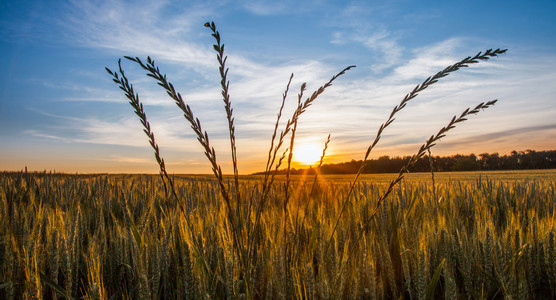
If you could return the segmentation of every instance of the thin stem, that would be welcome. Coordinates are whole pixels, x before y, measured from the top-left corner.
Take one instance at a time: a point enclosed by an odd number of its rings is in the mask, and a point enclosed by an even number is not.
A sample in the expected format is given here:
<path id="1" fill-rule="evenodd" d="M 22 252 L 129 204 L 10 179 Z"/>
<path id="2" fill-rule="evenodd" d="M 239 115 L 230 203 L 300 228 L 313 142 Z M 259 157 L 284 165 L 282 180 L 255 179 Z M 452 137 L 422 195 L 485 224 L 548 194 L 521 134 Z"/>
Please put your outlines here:
<path id="1" fill-rule="evenodd" d="M 291 82 L 294 76 L 293 72 L 288 81 L 285 91 L 282 96 L 282 101 L 277 117 L 273 133 L 271 140 L 271 144 L 268 153 L 268 157 L 264 175 L 262 194 L 265 194 L 271 183 L 270 181 L 271 169 L 276 159 L 277 153 L 277 148 L 274 152 L 274 142 L 276 138 L 276 134 L 282 114 L 282 113 L 288 93 Z M 279 160 L 277 164 L 277 170 L 279 167 L 284 157 L 283 155 Z M 251 213 L 251 208 L 252 206 L 250 202 L 248 219 L 250 219 Z M 250 236 L 251 227 L 249 227 L 248 236 Z M 258 202 L 262 201 L 262 197 Z"/>
<path id="2" fill-rule="evenodd" d="M 298 119 L 296 119 L 292 128 L 290 142 L 288 158 L 287 163 L 286 184 L 285 189 L 284 212 L 284 221 L 287 222 L 287 205 L 289 201 L 290 196 L 289 191 L 290 186 L 291 164 L 293 156 L 293 151 L 296 134 L 298 122 Z M 302 84 L 300 92 L 298 95 L 298 108 L 301 104 L 301 99 L 303 98 L 303 94 L 306 87 L 306 85 Z M 285 230 L 286 226 L 284 224 L 284 235 L 286 234 Z"/>
<path id="3" fill-rule="evenodd" d="M 276 151 L 273 152 L 274 146 L 274 142 L 276 138 L 277 128 L 278 130 L 279 123 L 285 103 L 291 82 L 293 78 L 294 74 L 292 73 L 290 77 L 285 90 L 280 108 L 277 117 L 271 141 L 270 150 L 269 148 L 267 163 L 265 169 L 265 174 L 263 186 L 266 186 L 270 172 L 276 158 Z"/>
<path id="4" fill-rule="evenodd" d="M 432 181 L 433 201 L 434 199 L 435 207 L 437 203 L 436 191 L 435 178 L 433 162 L 432 154 L 431 153 L 430 149 L 431 148 L 427 149 L 428 156 L 430 169 Z"/>
<path id="5" fill-rule="evenodd" d="M 394 116 L 405 107 L 409 101 L 416 97 L 419 93 L 438 81 L 440 79 L 447 76 L 451 73 L 460 69 L 467 67 L 471 64 L 479 63 L 481 61 L 486 61 L 492 57 L 495 57 L 506 52 L 507 50 L 496 49 L 496 50 L 489 49 L 484 52 L 480 52 L 472 57 L 467 57 L 456 63 L 447 67 L 433 76 L 428 78 L 422 83 L 418 85 L 409 93 L 403 98 L 399 105 L 394 107 L 386 122 L 382 124 L 379 128 L 375 138 L 366 151 L 364 158 L 351 184 L 347 194 L 344 199 L 340 213 L 338 216 L 332 231 L 331 236 L 325 248 L 325 254 L 328 250 L 339 223 L 341 217 L 345 211 L 347 204 L 351 197 L 356 183 L 363 171 L 368 161 L 368 158 L 372 150 L 379 141 L 384 130 L 395 120 Z"/>
<path id="6" fill-rule="evenodd" d="M 283 202 L 283 239 L 284 245 L 283 249 L 285 258 L 284 263 L 286 263 L 288 250 L 288 236 L 287 232 L 288 222 L 288 204 L 290 196 L 290 186 L 291 180 L 290 176 L 291 170 L 291 164 L 293 156 L 293 151 L 296 134 L 298 122 L 298 119 L 296 119 L 292 128 L 291 133 L 290 143 L 287 164 L 287 168 L 285 188 L 285 198 Z M 298 108 L 301 104 L 301 101 L 306 85 L 302 83 L 300 92 L 298 95 Z M 283 269 L 287 270 L 287 265 L 285 264 Z"/>
<path id="7" fill-rule="evenodd" d="M 459 117 L 454 116 L 448 124 L 448 125 L 439 130 L 437 134 L 432 136 L 421 146 L 416 154 L 412 156 L 399 172 L 397 178 L 391 181 L 386 191 L 379 199 L 369 217 L 363 221 L 363 225 L 359 232 L 357 239 L 353 242 L 353 246 L 349 250 L 349 254 L 346 263 L 340 266 L 340 270 L 336 283 L 337 285 L 339 276 L 341 276 L 344 266 L 349 265 L 349 262 L 354 255 L 357 248 L 355 245 L 357 245 L 368 229 L 372 220 L 377 213 L 385 199 L 389 196 L 393 189 L 404 177 L 406 172 L 407 174 L 410 168 L 421 158 L 425 155 L 426 151 L 433 147 L 442 138 L 446 136 L 447 132 L 456 127 L 456 124 L 466 121 L 469 115 L 476 114 L 483 110 L 492 106 L 498 101 L 496 99 L 485 103 L 483 102 L 472 109 L 468 107 Z"/>
<path id="8" fill-rule="evenodd" d="M 113 80 L 120 88 L 128 99 L 130 104 L 134 109 L 135 114 L 138 116 L 144 129 L 143 130 L 149 139 L 149 143 L 154 150 L 155 157 L 160 169 L 159 173 L 164 184 L 165 191 L 166 189 L 166 185 L 165 181 L 167 181 L 170 186 L 170 190 L 184 216 L 185 220 L 192 237 L 196 252 L 200 254 L 202 249 L 198 243 L 198 240 L 190 220 L 188 213 L 177 195 L 173 180 L 169 176 L 166 170 L 164 159 L 161 157 L 159 147 L 156 142 L 154 134 L 152 131 L 142 104 L 139 98 L 139 94 L 134 91 L 133 86 L 126 77 L 121 64 L 121 58 L 118 62 L 119 70 L 121 76 L 118 75 L 118 72 L 114 72 L 107 68 L 105 68 L 108 73 L 113 76 Z M 210 274 L 210 271 L 207 267 L 204 257 L 200 255 L 204 263 L 204 270 Z"/>
<path id="9" fill-rule="evenodd" d="M 216 44 L 212 46 L 217 53 L 217 58 L 219 65 L 219 72 L 222 80 L 220 81 L 222 90 L 223 101 L 225 105 L 226 114 L 228 122 L 231 152 L 234 174 L 236 201 L 236 214 L 239 219 L 238 220 L 241 224 L 241 215 L 239 210 L 240 204 L 239 178 L 237 156 L 234 121 L 229 92 L 229 80 L 226 78 L 229 70 L 226 66 L 227 56 L 224 56 L 224 44 L 221 44 L 220 35 L 215 26 L 215 22 L 208 23 L 208 22 L 203 25 L 210 28 L 213 33 L 212 36 L 216 39 Z"/>
<path id="10" fill-rule="evenodd" d="M 318 89 L 308 98 L 304 102 L 299 104 L 292 116 L 286 123 L 285 128 L 280 134 L 277 144 L 274 148 L 274 156 L 276 156 L 284 141 L 286 136 L 292 129 L 293 125 L 306 110 L 318 97 L 324 90 L 332 85 L 333 81 L 350 69 L 355 68 L 353 65 L 344 69 L 334 76 L 325 84 Z M 257 228 L 260 223 L 260 216 L 263 208 L 266 203 L 268 194 L 282 161 L 286 153 L 285 151 L 274 167 L 274 171 L 272 171 L 265 190 L 263 187 L 262 195 L 257 208 L 256 209 L 254 228 Z M 250 249 L 253 250 L 254 244 L 253 239 L 251 239 L 251 245 Z M 272 169 L 273 165 L 269 165 L 269 169 Z"/>
<path id="11" fill-rule="evenodd" d="M 233 238 L 238 245 L 241 245 L 238 235 L 237 223 L 232 212 L 233 210 L 230 197 L 223 180 L 223 175 L 220 167 L 217 162 L 216 155 L 214 148 L 210 146 L 210 141 L 207 132 L 202 130 L 201 124 L 198 118 L 195 118 L 191 108 L 184 101 L 180 93 L 176 91 L 172 84 L 167 80 L 167 76 L 162 74 L 159 69 L 155 64 L 154 60 L 148 57 L 145 65 L 138 57 L 132 58 L 134 57 L 125 56 L 126 59 L 133 61 L 139 64 L 144 70 L 148 71 L 147 76 L 155 79 L 161 87 L 165 89 L 168 95 L 174 100 L 176 104 L 182 111 L 186 119 L 191 125 L 191 127 L 197 136 L 197 139 L 204 149 L 205 155 L 211 164 L 213 172 L 218 182 L 222 196 L 227 207 L 228 211 L 227 217 L 232 229 Z M 243 251 L 236 247 L 237 255 L 244 261 Z"/>

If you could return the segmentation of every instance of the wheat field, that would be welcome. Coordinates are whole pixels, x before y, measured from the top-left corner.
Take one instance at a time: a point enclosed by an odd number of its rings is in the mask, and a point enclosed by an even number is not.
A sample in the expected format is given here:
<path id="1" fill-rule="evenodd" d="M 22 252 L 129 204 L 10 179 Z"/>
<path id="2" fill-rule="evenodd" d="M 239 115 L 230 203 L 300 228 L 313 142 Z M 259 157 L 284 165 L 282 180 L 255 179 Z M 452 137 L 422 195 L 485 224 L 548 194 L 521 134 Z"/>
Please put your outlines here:
<path id="1" fill-rule="evenodd" d="M 262 211 L 254 268 L 249 282 L 252 286 L 252 297 L 260 299 L 288 299 L 292 298 L 329 299 L 545 299 L 556 296 L 556 203 L 554 171 L 522 172 L 463 173 L 437 174 L 434 195 L 429 174 L 412 174 L 395 188 L 360 239 L 357 234 L 394 174 L 366 175 L 354 186 L 354 197 L 340 221 L 330 247 L 326 247 L 352 176 L 322 176 L 314 189 L 312 178 L 293 177 L 289 219 L 285 223 L 282 215 L 283 191 L 278 184 L 270 190 L 268 206 Z M 217 180 L 209 177 L 181 176 L 174 177 L 176 191 L 183 204 L 184 212 L 180 210 L 161 183 L 160 177 L 151 175 L 88 175 L 90 176 L 22 173 L 1 173 L 0 230 L 0 299 L 79 299 L 241 299 L 247 296 L 247 281 L 241 271 L 241 262 L 235 254 L 225 206 L 221 199 Z M 247 199 L 260 197 L 262 182 L 260 176 L 241 176 L 239 192 Z M 193 236 L 186 227 L 185 213 L 197 235 Z"/>
<path id="2" fill-rule="evenodd" d="M 281 116 L 294 74 L 286 85 L 272 135 L 265 169 L 261 176 L 239 176 L 235 128 L 224 45 L 214 23 L 205 23 L 214 38 L 221 90 L 228 127 L 233 174 L 224 175 L 208 134 L 186 101 L 151 58 L 124 57 L 145 71 L 179 108 L 201 145 L 212 172 L 211 176 L 170 176 L 138 93 L 129 81 L 119 59 L 117 71 L 105 68 L 131 105 L 150 144 L 160 171 L 158 175 L 65 175 L 49 173 L 5 172 L 0 174 L 0 211 L 0 299 L 403 299 L 543 299 L 556 297 L 556 208 L 554 171 L 533 172 L 445 173 L 408 174 L 412 166 L 453 129 L 480 112 L 495 105 L 496 100 L 482 102 L 451 118 L 447 125 L 428 138 L 397 174 L 363 175 L 362 171 L 383 134 L 409 102 L 438 81 L 454 72 L 507 53 L 504 49 L 490 49 L 465 58 L 427 78 L 404 97 L 380 127 L 366 151 L 359 170 L 351 176 L 295 176 L 290 174 L 298 121 L 326 89 L 355 66 L 347 66 L 308 96 L 304 96 L 307 84 L 301 83 L 294 112 L 285 122 Z M 322 165 L 330 139 L 329 134 L 320 161 Z"/>

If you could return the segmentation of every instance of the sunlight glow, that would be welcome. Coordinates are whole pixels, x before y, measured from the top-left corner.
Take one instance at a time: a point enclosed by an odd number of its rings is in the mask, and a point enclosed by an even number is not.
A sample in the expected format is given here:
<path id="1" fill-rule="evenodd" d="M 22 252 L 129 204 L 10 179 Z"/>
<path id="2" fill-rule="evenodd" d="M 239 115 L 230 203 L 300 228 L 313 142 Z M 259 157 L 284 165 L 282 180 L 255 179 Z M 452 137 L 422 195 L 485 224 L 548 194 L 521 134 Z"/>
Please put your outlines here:
<path id="1" fill-rule="evenodd" d="M 315 144 L 300 144 L 295 146 L 294 147 L 294 160 L 298 162 L 303 164 L 310 165 L 315 164 L 319 162 L 322 155 L 322 148 Z"/>

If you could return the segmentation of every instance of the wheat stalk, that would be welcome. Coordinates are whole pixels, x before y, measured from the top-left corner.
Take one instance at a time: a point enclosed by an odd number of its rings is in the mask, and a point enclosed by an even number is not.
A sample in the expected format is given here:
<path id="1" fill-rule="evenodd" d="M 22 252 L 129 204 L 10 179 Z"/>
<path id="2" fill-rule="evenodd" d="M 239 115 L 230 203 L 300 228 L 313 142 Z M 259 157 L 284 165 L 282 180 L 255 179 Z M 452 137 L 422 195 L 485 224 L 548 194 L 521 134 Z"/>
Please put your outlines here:
<path id="1" fill-rule="evenodd" d="M 285 193 L 285 197 L 283 203 L 283 237 L 286 241 L 284 249 L 283 248 L 285 258 L 288 251 L 287 246 L 290 245 L 287 241 L 288 237 L 287 233 L 288 217 L 288 204 L 290 196 L 291 196 L 289 192 L 290 188 L 291 180 L 290 176 L 291 168 L 291 162 L 293 157 L 293 153 L 294 143 L 296 135 L 298 120 L 296 120 L 293 125 L 291 132 L 290 143 L 288 150 L 287 169 L 286 176 Z M 301 103 L 301 100 L 306 87 L 306 85 L 302 83 L 301 89 L 298 95 L 298 107 Z"/>
<path id="2" fill-rule="evenodd" d="M 276 158 L 277 152 L 274 148 L 274 142 L 276 138 L 276 135 L 279 124 L 280 118 L 281 120 L 282 113 L 288 93 L 291 82 L 294 76 L 293 72 L 289 79 L 284 93 L 283 94 L 281 105 L 279 111 L 277 115 L 277 119 L 275 124 L 273 133 L 271 139 L 271 143 L 270 148 L 268 153 L 268 157 L 265 169 L 265 173 L 264 177 L 263 186 L 266 187 L 268 180 L 269 176 L 271 173 L 271 169 L 274 164 Z"/>
<path id="3" fill-rule="evenodd" d="M 124 91 L 125 95 L 129 100 L 130 105 L 134 108 L 134 112 L 139 118 L 144 129 L 143 130 L 149 139 L 149 143 L 154 150 L 155 157 L 160 169 L 160 175 L 164 184 L 164 188 L 166 189 L 165 181 L 167 181 L 170 186 L 170 190 L 182 212 L 189 230 L 192 235 L 195 246 L 195 250 L 202 254 L 201 248 L 197 243 L 196 235 L 191 222 L 189 218 L 188 213 L 183 206 L 176 192 L 173 180 L 169 176 L 166 170 L 164 159 L 160 156 L 160 150 L 153 133 L 142 104 L 139 97 L 139 94 L 134 91 L 133 86 L 126 77 L 121 64 L 121 58 L 118 62 L 119 70 L 119 74 L 110 70 L 109 68 L 105 68 L 108 73 L 113 76 L 113 81 L 118 84 L 121 90 Z M 154 65 L 154 61 L 150 62 Z M 144 66 L 141 62 L 140 65 Z"/>
<path id="4" fill-rule="evenodd" d="M 411 92 L 407 94 L 398 105 L 394 107 L 387 120 L 387 121 L 380 126 L 374 140 L 367 149 L 363 160 L 351 184 L 341 209 L 334 227 L 331 234 L 331 237 L 325 249 L 327 250 L 330 244 L 330 241 L 336 230 L 340 219 L 346 208 L 354 189 L 355 185 L 368 161 L 368 158 L 372 150 L 379 141 L 383 132 L 395 119 L 395 115 L 405 107 L 409 101 L 416 97 L 419 93 L 438 81 L 440 79 L 447 76 L 451 73 L 463 68 L 467 67 L 471 64 L 473 64 L 490 59 L 506 52 L 507 50 L 496 49 L 496 50 L 489 49 L 484 52 L 480 52 L 472 57 L 467 57 L 456 63 L 447 67 L 433 76 L 428 78 L 422 83 L 416 86 Z"/>
<path id="5" fill-rule="evenodd" d="M 287 209 L 287 204 L 289 200 L 290 194 L 289 196 L 290 179 L 291 167 L 291 163 L 293 156 L 293 151 L 296 134 L 298 122 L 298 119 L 296 119 L 293 124 L 293 127 L 291 131 L 290 144 L 289 143 L 288 154 L 287 166 L 286 179 L 285 195 L 284 204 L 284 214 L 286 219 Z M 304 92 L 306 88 L 306 84 L 302 84 L 301 87 L 300 92 L 298 95 L 298 103 L 297 101 L 298 108 L 301 104 L 301 100 L 303 97 Z"/>
<path id="6" fill-rule="evenodd" d="M 271 139 L 270 149 L 269 147 L 267 162 L 266 164 L 263 182 L 263 194 L 266 192 L 270 185 L 270 178 L 271 173 L 274 176 L 276 172 L 271 172 L 272 166 L 274 165 L 279 147 L 278 146 L 276 150 L 274 147 L 274 143 L 282 113 L 288 93 L 290 86 L 292 80 L 294 76 L 293 72 L 289 79 L 284 92 L 282 95 L 282 100 L 281 105 L 279 110 Z M 276 171 L 277 171 L 282 161 L 285 158 L 286 152 L 285 150 L 283 154 L 279 159 L 278 163 L 276 165 Z M 252 199 L 251 197 L 248 211 L 248 215 L 247 219 L 250 219 L 251 215 L 252 207 Z M 248 235 L 250 238 L 251 230 L 251 226 L 248 229 Z"/>
<path id="7" fill-rule="evenodd" d="M 447 132 L 456 127 L 457 124 L 466 121 L 468 116 L 477 114 L 482 110 L 486 109 L 495 104 L 498 100 L 493 100 L 486 103 L 482 102 L 472 109 L 468 108 L 458 117 L 454 116 L 448 124 L 448 125 L 439 130 L 437 134 L 432 136 L 421 146 L 416 154 L 412 156 L 408 162 L 400 171 L 397 178 L 391 181 L 386 191 L 377 202 L 376 207 L 368 219 L 364 221 L 363 232 L 369 225 L 371 220 L 378 211 L 382 203 L 392 191 L 394 186 L 401 181 L 412 166 L 421 158 L 425 155 L 426 151 L 436 145 L 437 142 L 442 138 L 446 136 Z"/>
<path id="8" fill-rule="evenodd" d="M 273 151 L 273 162 L 286 137 L 300 117 L 312 104 L 318 97 L 318 96 L 324 92 L 326 88 L 330 87 L 335 80 L 340 76 L 346 74 L 344 73 L 356 66 L 349 66 L 341 71 L 337 74 L 332 77 L 328 82 L 314 91 L 312 95 L 302 102 L 298 102 L 298 105 L 293 113 L 291 118 L 287 121 L 284 130 L 280 134 L 278 141 Z M 281 163 L 281 159 L 274 165 L 271 163 L 268 168 L 270 171 L 274 166 L 274 170 L 270 176 L 269 183 L 265 186 L 267 187 L 266 191 L 261 195 L 263 204 L 268 192 L 268 188 L 272 183 L 278 170 L 279 164 Z M 307 84 L 303 83 L 300 89 L 305 90 L 305 85 Z"/>
<path id="9" fill-rule="evenodd" d="M 487 108 L 494 105 L 498 100 L 491 100 L 493 101 L 483 102 L 472 108 L 467 108 L 459 117 L 454 116 L 448 124 L 448 125 L 440 129 L 437 134 L 430 137 L 409 160 L 402 168 L 399 172 L 397 178 L 391 181 L 387 189 L 378 200 L 371 214 L 362 222 L 363 224 L 359 232 L 354 244 L 357 245 L 368 229 L 372 220 L 379 210 L 382 204 L 392 191 L 395 186 L 403 179 L 405 175 L 416 162 L 426 154 L 427 150 L 433 147 L 442 138 L 446 136 L 447 132 L 456 127 L 456 125 L 465 121 L 466 121 L 468 116 L 474 115 Z M 345 265 L 349 265 L 349 261 L 353 258 L 356 247 L 352 247 L 349 252 L 346 264 L 341 265 L 339 274 L 335 281 L 336 286 L 338 282 L 338 279 L 341 275 Z"/>
<path id="10" fill-rule="evenodd" d="M 239 179 L 237 156 L 234 121 L 229 92 L 229 80 L 226 78 L 229 70 L 226 66 L 227 56 L 224 56 L 224 44 L 221 44 L 220 33 L 216 30 L 215 22 L 208 22 L 203 25 L 210 28 L 213 33 L 212 35 L 215 39 L 217 43 L 213 47 L 217 54 L 217 58 L 219 65 L 219 71 L 221 78 L 221 83 L 223 100 L 225 107 L 228 124 L 232 159 L 234 174 L 236 197 L 236 213 L 238 218 L 241 217 L 239 209 L 240 204 L 239 183 Z M 237 221 L 241 223 L 241 219 Z"/>
<path id="11" fill-rule="evenodd" d="M 329 81 L 312 93 L 312 95 L 302 102 L 298 100 L 298 105 L 291 118 L 287 121 L 284 129 L 281 133 L 273 150 L 273 162 L 285 139 L 299 119 L 302 114 L 307 110 L 318 97 L 321 94 L 339 77 L 345 74 L 349 70 L 355 67 L 354 65 L 347 67 L 332 77 Z M 278 161 L 274 164 L 267 162 L 268 170 L 274 168 L 271 175 L 268 178 L 268 182 L 265 176 L 265 182 L 263 185 L 263 190 L 256 209 L 255 220 L 253 228 L 258 228 L 260 222 L 262 210 L 266 204 L 268 193 L 277 173 L 279 167 L 288 150 L 286 149 Z M 249 256 L 250 258 L 255 246 L 255 238 L 256 232 L 249 235 Z M 305 83 L 302 83 L 301 90 L 305 90 Z M 284 93 L 284 100 L 287 94 L 288 93 Z M 279 113 L 279 120 L 281 113 Z"/>

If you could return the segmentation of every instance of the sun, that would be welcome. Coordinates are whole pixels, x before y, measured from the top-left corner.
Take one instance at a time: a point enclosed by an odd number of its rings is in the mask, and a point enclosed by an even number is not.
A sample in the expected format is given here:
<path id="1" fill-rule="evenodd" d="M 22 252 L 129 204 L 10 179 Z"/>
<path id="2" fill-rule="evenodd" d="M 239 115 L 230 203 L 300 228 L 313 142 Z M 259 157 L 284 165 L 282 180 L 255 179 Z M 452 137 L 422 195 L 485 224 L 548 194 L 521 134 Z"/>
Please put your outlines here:
<path id="1" fill-rule="evenodd" d="M 306 143 L 308 144 L 300 144 L 294 146 L 294 158 L 297 162 L 308 165 L 311 165 L 319 162 L 322 155 L 322 148 L 315 144 Z"/>

